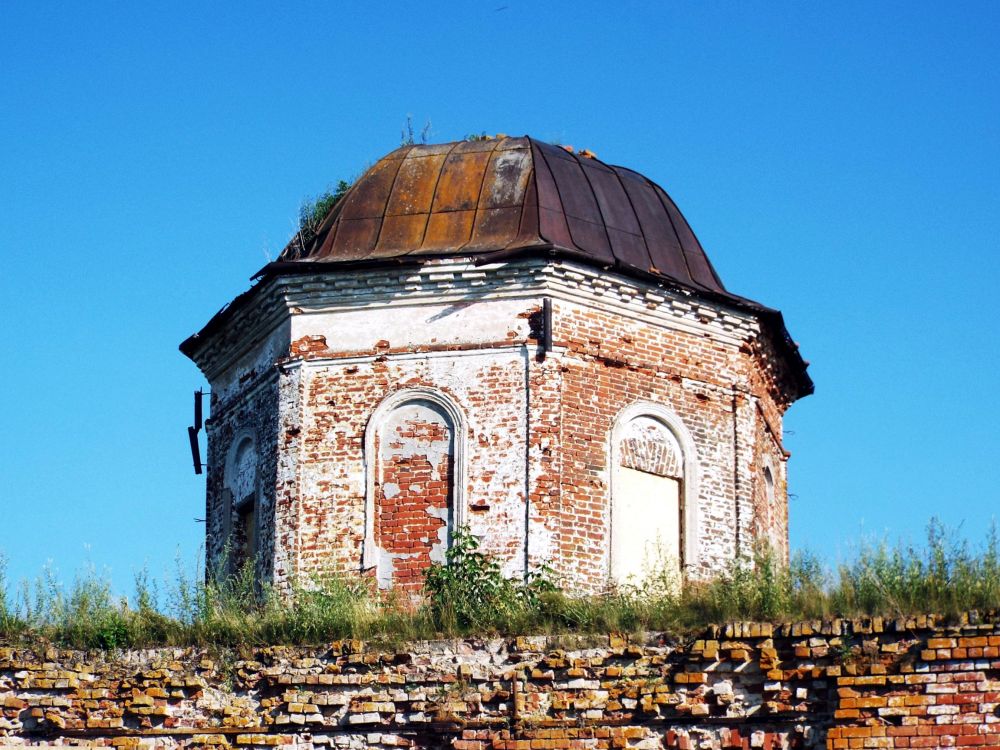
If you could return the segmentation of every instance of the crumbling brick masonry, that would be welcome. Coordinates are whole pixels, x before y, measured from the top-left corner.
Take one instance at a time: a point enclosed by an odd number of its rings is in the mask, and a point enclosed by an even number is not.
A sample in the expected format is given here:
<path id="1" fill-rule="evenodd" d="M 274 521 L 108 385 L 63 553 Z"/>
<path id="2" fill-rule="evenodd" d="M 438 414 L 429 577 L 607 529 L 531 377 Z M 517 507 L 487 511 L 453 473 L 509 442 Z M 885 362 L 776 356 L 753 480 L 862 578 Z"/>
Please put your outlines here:
<path id="1" fill-rule="evenodd" d="M 240 652 L 166 648 L 132 652 L 92 653 L 0 647 L 0 745 L 54 744 L 130 748 L 230 747 L 349 748 L 454 748 L 458 750 L 561 750 L 739 748 L 923 748 L 1000 745 L 1000 628 L 993 624 L 946 627 L 921 617 L 887 621 L 877 618 L 789 624 L 735 623 L 680 644 L 659 633 L 634 641 L 622 637 L 526 638 L 429 642 L 389 651 L 348 640 L 317 648 L 262 648 Z"/>

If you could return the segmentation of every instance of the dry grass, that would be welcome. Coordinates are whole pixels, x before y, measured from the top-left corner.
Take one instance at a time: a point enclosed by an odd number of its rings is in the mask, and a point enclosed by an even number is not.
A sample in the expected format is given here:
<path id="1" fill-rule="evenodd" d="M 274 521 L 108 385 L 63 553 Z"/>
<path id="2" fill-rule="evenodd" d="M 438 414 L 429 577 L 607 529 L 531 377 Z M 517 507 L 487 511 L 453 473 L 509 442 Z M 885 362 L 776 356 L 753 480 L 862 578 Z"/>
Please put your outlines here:
<path id="1" fill-rule="evenodd" d="M 248 570 L 217 582 L 204 582 L 179 572 L 169 584 L 155 585 L 146 573 L 137 576 L 132 597 L 116 597 L 108 580 L 89 568 L 66 588 L 48 570 L 34 583 L 23 583 L 16 598 L 5 585 L 0 559 L 0 638 L 9 641 L 45 641 L 78 648 L 116 648 L 161 645 L 226 645 L 313 644 L 345 637 L 397 642 L 440 636 L 662 630 L 684 635 L 710 624 L 738 619 L 782 621 L 810 618 L 880 614 L 890 616 L 933 612 L 948 615 L 974 610 L 984 614 L 1000 609 L 1000 550 L 995 530 L 978 550 L 932 521 L 924 545 L 876 543 L 862 545 L 852 561 L 831 570 L 811 555 L 798 553 L 787 567 L 763 549 L 751 560 L 738 561 L 715 580 L 681 587 L 667 576 L 650 576 L 642 586 L 611 589 L 602 596 L 571 597 L 563 593 L 546 570 L 526 582 L 504 580 L 498 565 L 479 551 L 474 537 L 458 532 L 446 566 L 433 567 L 428 577 L 426 602 L 420 606 L 373 591 L 369 579 L 329 576 L 295 588 L 288 598 L 255 584 Z"/>

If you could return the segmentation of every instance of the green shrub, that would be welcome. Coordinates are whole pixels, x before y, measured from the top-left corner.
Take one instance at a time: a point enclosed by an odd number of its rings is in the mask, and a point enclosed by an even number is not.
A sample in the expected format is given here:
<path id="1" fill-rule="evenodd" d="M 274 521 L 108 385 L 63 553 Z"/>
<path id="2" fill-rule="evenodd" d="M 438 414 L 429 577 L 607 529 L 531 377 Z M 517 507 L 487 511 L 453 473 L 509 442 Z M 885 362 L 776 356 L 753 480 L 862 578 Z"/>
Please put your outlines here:
<path id="1" fill-rule="evenodd" d="M 304 201 L 300 207 L 299 216 L 299 229 L 301 237 L 303 243 L 308 242 L 315 237 L 323 221 L 334 207 L 343 197 L 351 187 L 351 183 L 340 179 L 333 190 L 328 190 L 314 198 Z"/>
<path id="2" fill-rule="evenodd" d="M 425 585 L 432 622 L 445 632 L 492 631 L 512 632 L 535 622 L 544 597 L 556 590 L 547 569 L 528 575 L 524 581 L 505 578 L 498 561 L 479 549 L 479 540 L 463 527 L 453 532 L 445 563 L 432 564 L 425 573 Z"/>

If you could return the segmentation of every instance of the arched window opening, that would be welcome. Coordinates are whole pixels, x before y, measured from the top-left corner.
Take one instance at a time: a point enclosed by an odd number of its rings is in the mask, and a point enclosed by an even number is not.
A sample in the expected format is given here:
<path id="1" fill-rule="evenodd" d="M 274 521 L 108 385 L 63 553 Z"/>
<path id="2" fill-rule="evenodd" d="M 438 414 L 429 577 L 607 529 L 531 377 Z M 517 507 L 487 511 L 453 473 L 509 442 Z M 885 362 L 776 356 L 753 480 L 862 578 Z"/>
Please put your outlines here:
<path id="1" fill-rule="evenodd" d="M 682 489 L 684 478 L 683 452 L 675 434 L 660 420 L 650 415 L 639 415 L 625 422 L 618 431 L 612 482 L 611 523 L 611 579 L 618 584 L 639 584 L 654 577 L 674 585 L 679 584 L 683 561 L 684 507 Z"/>
<path id="2" fill-rule="evenodd" d="M 457 445 L 456 419 L 448 404 L 426 397 L 413 397 L 385 405 L 373 418 L 374 438 L 369 448 L 374 455 L 375 465 L 370 490 L 374 503 L 370 510 L 371 526 L 366 543 L 366 564 L 374 569 L 380 588 L 397 587 L 415 592 L 422 587 L 426 569 L 434 562 L 443 562 L 459 515 L 455 502 L 457 481 L 456 467 Z"/>
<path id="3" fill-rule="evenodd" d="M 258 550 L 259 463 L 256 447 L 252 438 L 245 436 L 237 442 L 233 451 L 227 475 L 227 506 L 225 510 L 228 530 L 227 539 L 231 570 L 237 570 L 256 559 Z"/>

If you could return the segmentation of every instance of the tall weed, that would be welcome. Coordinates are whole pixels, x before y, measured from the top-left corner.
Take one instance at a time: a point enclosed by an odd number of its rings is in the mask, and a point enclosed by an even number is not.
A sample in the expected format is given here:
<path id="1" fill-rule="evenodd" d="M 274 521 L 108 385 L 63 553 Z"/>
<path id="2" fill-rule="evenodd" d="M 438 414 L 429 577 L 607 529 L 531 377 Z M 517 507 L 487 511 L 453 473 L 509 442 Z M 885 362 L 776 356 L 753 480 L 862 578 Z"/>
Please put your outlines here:
<path id="1" fill-rule="evenodd" d="M 9 636 L 17 632 L 21 629 L 21 622 L 16 618 L 13 606 L 9 599 L 9 590 L 7 580 L 7 559 L 5 555 L 0 554 L 0 637 Z"/>
<path id="2" fill-rule="evenodd" d="M 901 543 L 891 547 L 886 541 L 863 543 L 853 561 L 839 566 L 837 583 L 828 593 L 832 608 L 844 614 L 882 613 L 892 615 L 902 615 L 920 612 L 934 612 L 949 615 L 971 610 L 994 610 L 1000 607 L 1000 545 L 995 523 L 991 526 L 985 545 L 979 552 L 971 550 L 968 542 L 933 518 L 927 528 L 927 543 L 921 548 Z"/>
<path id="3" fill-rule="evenodd" d="M 453 531 L 451 544 L 446 552 L 446 562 L 432 564 L 426 573 L 425 586 L 431 618 L 434 624 L 446 633 L 477 631 L 487 632 L 494 631 L 511 632 L 530 625 L 539 609 L 542 597 L 556 590 L 546 570 L 529 575 L 524 581 L 507 578 L 494 558 L 479 549 L 479 540 L 464 527 Z"/>

